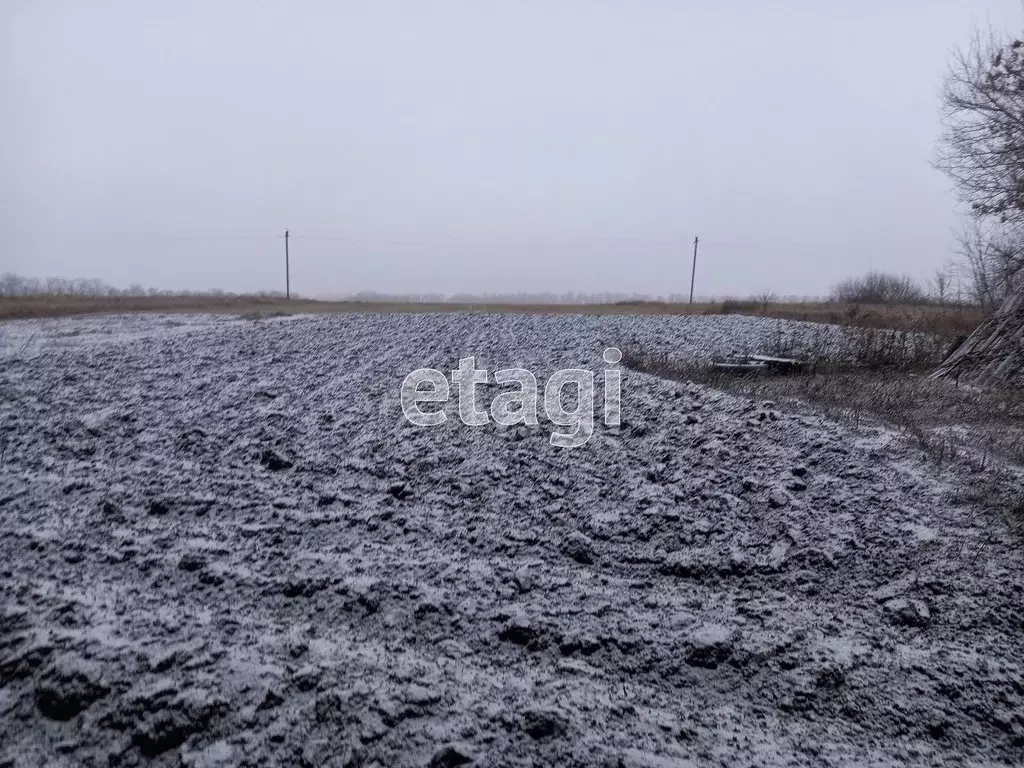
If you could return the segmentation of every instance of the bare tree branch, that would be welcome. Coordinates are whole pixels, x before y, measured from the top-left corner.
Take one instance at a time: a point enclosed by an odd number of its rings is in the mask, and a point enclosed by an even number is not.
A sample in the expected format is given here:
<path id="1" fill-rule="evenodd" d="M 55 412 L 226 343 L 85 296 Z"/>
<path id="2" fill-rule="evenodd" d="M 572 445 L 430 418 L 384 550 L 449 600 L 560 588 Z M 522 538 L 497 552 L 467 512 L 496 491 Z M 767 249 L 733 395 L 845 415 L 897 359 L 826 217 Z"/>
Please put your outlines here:
<path id="1" fill-rule="evenodd" d="M 994 218 L 1005 224 L 1024 224 L 1024 41 L 1000 41 L 993 33 L 983 36 L 978 33 L 967 51 L 958 52 L 951 63 L 942 92 L 944 130 L 942 135 L 937 166 L 951 178 L 961 199 L 977 216 Z"/>

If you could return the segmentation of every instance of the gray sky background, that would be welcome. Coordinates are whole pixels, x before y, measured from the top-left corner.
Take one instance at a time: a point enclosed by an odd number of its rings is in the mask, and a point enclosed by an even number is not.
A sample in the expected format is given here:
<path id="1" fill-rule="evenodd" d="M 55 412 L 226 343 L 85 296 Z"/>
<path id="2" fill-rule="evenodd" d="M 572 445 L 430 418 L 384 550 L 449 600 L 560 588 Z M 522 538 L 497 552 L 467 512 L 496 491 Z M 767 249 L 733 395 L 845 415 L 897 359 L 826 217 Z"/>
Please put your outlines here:
<path id="1" fill-rule="evenodd" d="M 1024 18 L 1020 0 L 639 0 L 472 0 L 329 2 L 0 0 L 0 270 L 35 276 L 99 277 L 118 285 L 251 290 L 283 288 L 283 229 L 291 228 L 293 289 L 309 295 L 373 291 L 606 291 L 666 294 L 688 292 L 692 237 L 700 234 L 699 295 L 824 294 L 836 279 L 871 269 L 898 270 L 925 281 L 952 256 L 957 219 L 947 180 L 930 166 L 939 129 L 937 93 L 950 50 L 967 42 L 975 25 L 1018 30 Z"/>

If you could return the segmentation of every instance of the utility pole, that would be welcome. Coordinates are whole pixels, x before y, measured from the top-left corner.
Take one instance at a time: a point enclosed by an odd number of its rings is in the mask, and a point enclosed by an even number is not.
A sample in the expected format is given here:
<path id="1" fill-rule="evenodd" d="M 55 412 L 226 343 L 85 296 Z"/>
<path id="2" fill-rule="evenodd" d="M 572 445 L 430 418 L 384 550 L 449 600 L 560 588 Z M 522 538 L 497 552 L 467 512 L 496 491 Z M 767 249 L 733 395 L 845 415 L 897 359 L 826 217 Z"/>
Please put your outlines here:
<path id="1" fill-rule="evenodd" d="M 693 305 L 694 295 L 694 287 L 695 275 L 699 237 L 695 236 L 694 241 L 693 259 L 691 277 L 690 296 L 689 303 Z"/>
<path id="2" fill-rule="evenodd" d="M 292 271 L 288 262 L 288 228 L 285 231 L 285 299 L 292 299 Z"/>

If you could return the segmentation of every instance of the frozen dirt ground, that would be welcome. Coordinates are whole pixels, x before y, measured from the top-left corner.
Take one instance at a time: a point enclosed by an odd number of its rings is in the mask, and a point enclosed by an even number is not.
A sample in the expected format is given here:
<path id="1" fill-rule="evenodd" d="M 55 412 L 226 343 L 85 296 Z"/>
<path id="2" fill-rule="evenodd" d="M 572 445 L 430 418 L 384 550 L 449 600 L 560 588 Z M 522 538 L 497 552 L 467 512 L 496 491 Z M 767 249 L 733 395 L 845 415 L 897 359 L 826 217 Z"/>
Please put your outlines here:
<path id="1" fill-rule="evenodd" d="M 526 366 L 541 375 L 578 364 L 601 372 L 604 345 L 633 343 L 700 355 L 724 346 L 750 352 L 778 330 L 777 322 L 746 318 L 411 315 L 297 317 L 258 321 L 196 316 L 141 316 L 7 323 L 0 330 L 0 765 L 498 766 L 1013 765 L 1024 760 L 1024 544 L 998 515 L 963 503 L 955 473 L 933 469 L 914 449 L 885 435 L 624 371 L 621 428 L 598 427 L 591 441 L 575 451 L 549 445 L 550 425 L 416 428 L 403 421 L 397 392 L 406 373 L 424 365 L 451 370 L 462 356 L 476 355 L 478 367 Z"/>

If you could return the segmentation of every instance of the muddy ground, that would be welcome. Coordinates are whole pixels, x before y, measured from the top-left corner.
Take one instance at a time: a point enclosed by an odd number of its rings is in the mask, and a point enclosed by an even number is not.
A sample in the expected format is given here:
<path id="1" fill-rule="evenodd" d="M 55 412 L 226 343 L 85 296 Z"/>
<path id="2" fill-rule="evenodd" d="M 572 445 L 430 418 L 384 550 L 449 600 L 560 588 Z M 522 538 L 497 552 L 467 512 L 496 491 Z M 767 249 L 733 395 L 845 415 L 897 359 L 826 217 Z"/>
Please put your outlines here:
<path id="1" fill-rule="evenodd" d="M 424 365 L 451 371 L 461 356 L 476 355 L 478 367 L 525 366 L 543 379 L 558 368 L 608 369 L 600 354 L 607 345 L 637 343 L 698 355 L 726 347 L 751 352 L 780 332 L 776 321 L 732 318 L 433 315 L 295 317 L 256 321 L 196 316 L 137 316 L 8 323 L 0 335 L 0 765 L 602 766 L 779 765 L 1011 765 L 1024 760 L 1024 542 L 1003 516 L 965 502 L 969 473 L 933 467 L 917 449 L 888 435 L 629 371 L 622 372 L 622 425 L 597 427 L 588 444 L 572 451 L 549 444 L 554 425 L 467 428 L 454 418 L 441 427 L 416 428 L 404 420 L 397 395 L 404 375 Z"/>

